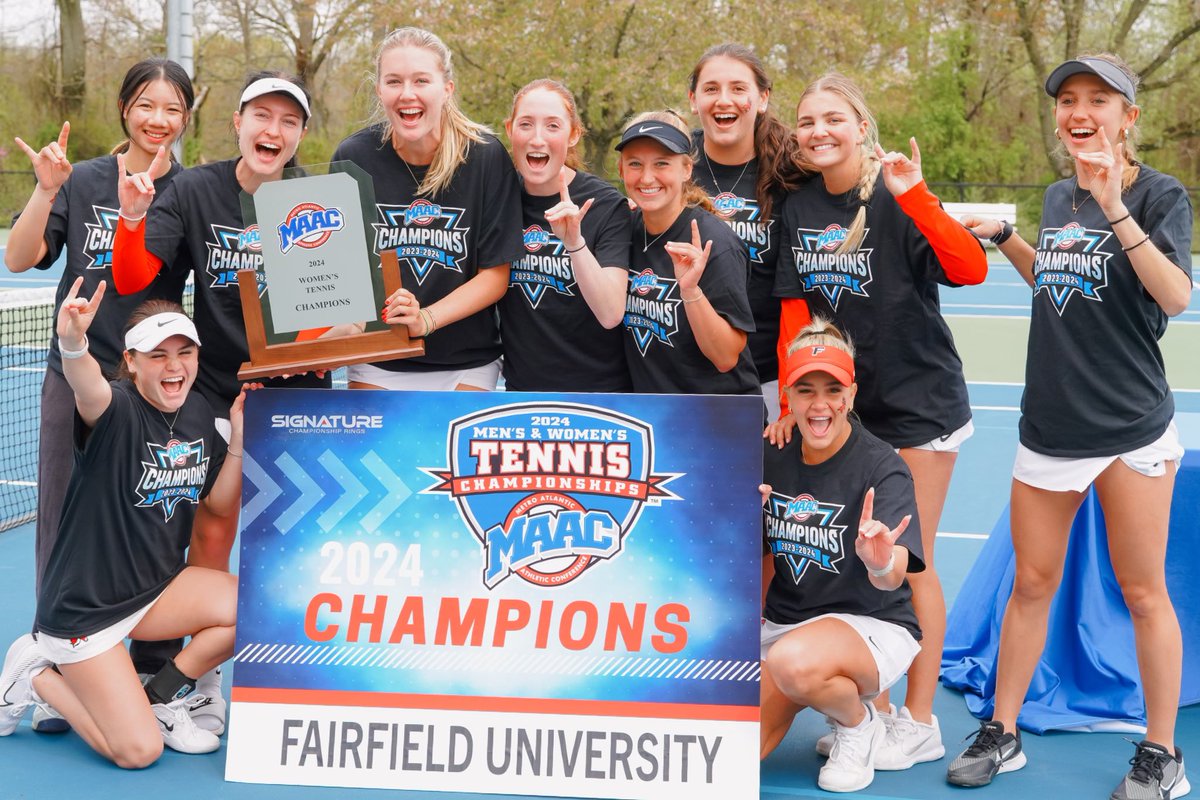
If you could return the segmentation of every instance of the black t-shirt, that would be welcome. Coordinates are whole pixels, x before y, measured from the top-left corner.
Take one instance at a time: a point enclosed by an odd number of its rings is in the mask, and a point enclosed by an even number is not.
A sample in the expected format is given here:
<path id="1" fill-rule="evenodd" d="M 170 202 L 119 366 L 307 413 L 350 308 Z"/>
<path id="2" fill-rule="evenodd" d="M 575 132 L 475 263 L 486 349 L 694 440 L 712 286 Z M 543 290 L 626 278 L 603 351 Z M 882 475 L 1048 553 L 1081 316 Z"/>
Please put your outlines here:
<path id="1" fill-rule="evenodd" d="M 381 141 L 381 126 L 370 126 L 342 140 L 331 160 L 350 160 L 373 177 L 379 220 L 374 224 L 376 253 L 394 248 L 399 259 L 403 286 L 415 295 L 423 307 L 446 296 L 475 276 L 480 269 L 499 267 L 515 262 L 526 252 L 522 242 L 519 183 L 509 155 L 497 138 L 486 134 L 484 142 L 471 144 L 465 163 L 459 166 L 449 186 L 437 195 L 418 198 L 415 190 L 429 168 L 405 164 L 389 142 Z M 462 320 L 440 328 L 425 340 L 425 356 L 375 364 L 390 371 L 429 371 L 478 367 L 496 360 L 501 354 L 495 307 L 488 307 Z"/>
<path id="2" fill-rule="evenodd" d="M 1164 433 L 1175 411 L 1158 341 L 1165 331 L 1168 317 L 1144 289 L 1112 228 L 1094 199 L 1086 199 L 1074 214 L 1071 209 L 1074 178 L 1054 183 L 1046 192 L 1033 272 L 1035 279 L 1020 432 L 1021 443 L 1033 450 L 1050 456 L 1078 458 L 1121 454 L 1153 442 Z M 1192 215 L 1188 193 L 1176 179 L 1143 165 L 1136 180 L 1123 197 L 1124 204 L 1155 246 L 1190 278 Z"/>
<path id="3" fill-rule="evenodd" d="M 907 580 L 890 593 L 873 587 L 865 565 L 854 550 L 866 490 L 875 487 L 874 518 L 893 528 L 909 513 L 913 519 L 895 543 L 909 549 L 908 573 L 922 572 L 925 566 L 912 477 L 906 465 L 890 446 L 854 422 L 850 436 L 840 450 L 822 464 L 807 465 L 802 460 L 800 436 L 781 449 L 764 444 L 764 482 L 773 488 L 764 511 L 764 554 L 774 554 L 775 574 L 768 588 L 764 616 L 777 624 L 795 624 L 830 612 L 868 616 L 903 626 L 919 641 L 921 633 L 911 601 L 911 591 Z"/>
<path id="4" fill-rule="evenodd" d="M 189 271 L 195 265 L 195 321 L 202 345 L 196 388 L 215 402 L 230 403 L 241 388 L 235 373 L 249 357 L 236 273 L 245 269 L 262 269 L 262 255 L 258 237 L 244 225 L 240 198 L 242 190 L 235 174 L 238 158 L 192 167 L 176 178 L 166 191 L 157 196 L 146 218 L 145 247 L 164 262 L 163 273 L 174 274 Z"/>
<path id="5" fill-rule="evenodd" d="M 623 331 L 620 326 L 607 330 L 597 321 L 576 283 L 571 257 L 550 228 L 544 213 L 560 201 L 559 195 L 535 196 L 522 191 L 523 232 L 526 253 L 512 265 L 509 290 L 499 304 L 506 385 L 510 390 L 624 392 L 631 388 L 624 352 Z M 631 240 L 631 216 L 626 199 L 607 182 L 585 172 L 578 172 L 568 188 L 573 202 L 581 207 L 589 198 L 594 201 L 581 224 L 582 236 L 601 267 L 627 267 Z"/>
<path id="6" fill-rule="evenodd" d="M 179 301 L 185 276 L 161 274 L 141 292 L 120 296 L 114 289 L 112 275 L 112 245 L 120 207 L 117 195 L 117 156 L 103 156 L 74 165 L 71 175 L 58 192 L 45 228 L 46 256 L 36 266 L 40 269 L 49 268 L 66 248 L 65 269 L 56 291 L 55 309 L 61 306 L 75 280 L 83 276 L 79 297 L 90 297 L 101 280 L 106 281 L 107 290 L 99 310 L 88 331 L 89 350 L 107 374 L 115 374 L 125 348 L 122 332 L 133 310 L 146 299 L 161 298 Z M 48 358 L 49 367 L 62 375 L 62 367 L 57 334 L 51 322 L 52 337 Z M 155 182 L 156 192 L 162 193 L 168 184 L 183 169 L 173 161 L 168 171 Z"/>
<path id="7" fill-rule="evenodd" d="M 771 217 L 763 220 L 756 192 L 758 158 L 741 165 L 726 165 L 709 159 L 703 150 L 703 133 L 697 130 L 693 135 L 699 154 L 697 163 L 693 170 L 693 180 L 713 196 L 718 216 L 729 225 L 744 243 L 749 257 L 748 294 L 756 329 L 749 336 L 749 346 L 758 374 L 763 381 L 775 380 L 778 373 L 777 344 L 780 325 L 780 300 L 774 295 L 775 275 L 778 258 L 778 238 L 783 194 L 773 198 Z"/>
<path id="8" fill-rule="evenodd" d="M 102 630 L 151 602 L 185 566 L 184 553 L 190 542 L 196 507 L 210 490 L 223 464 L 227 444 L 215 429 L 213 409 L 201 395 L 192 391 L 177 415 L 163 413 L 143 399 L 131 381 L 112 382 L 112 401 L 90 432 L 76 413 L 75 422 L 75 466 L 68 486 L 59 532 L 42 582 L 37 611 L 37 629 L 59 638 L 86 636 Z"/>
<path id="9" fill-rule="evenodd" d="M 918 446 L 964 426 L 972 418 L 961 362 L 941 311 L 937 284 L 951 285 L 929 242 L 899 206 L 880 178 L 867 205 L 865 238 L 856 253 L 834 255 L 862 203 L 856 196 L 830 195 L 818 174 L 786 198 L 782 212 L 783 232 L 775 292 L 782 297 L 803 297 L 813 315 L 831 318 L 855 343 L 858 390 L 855 408 L 867 429 L 896 448 Z"/>
<path id="10" fill-rule="evenodd" d="M 734 368 L 722 374 L 699 348 L 691 329 L 675 278 L 673 262 L 663 246 L 668 242 L 692 242 L 691 221 L 697 220 L 702 243 L 711 240 L 713 246 L 698 285 L 714 309 L 737 330 L 753 332 L 754 323 L 746 292 L 747 252 L 735 233 L 715 216 L 698 208 L 688 206 L 668 229 L 656 237 L 647 235 L 640 211 L 634 213 L 630 262 L 630 275 L 624 323 L 626 333 L 625 350 L 635 392 L 681 394 L 756 394 L 760 384 L 747 346 L 743 349 Z"/>

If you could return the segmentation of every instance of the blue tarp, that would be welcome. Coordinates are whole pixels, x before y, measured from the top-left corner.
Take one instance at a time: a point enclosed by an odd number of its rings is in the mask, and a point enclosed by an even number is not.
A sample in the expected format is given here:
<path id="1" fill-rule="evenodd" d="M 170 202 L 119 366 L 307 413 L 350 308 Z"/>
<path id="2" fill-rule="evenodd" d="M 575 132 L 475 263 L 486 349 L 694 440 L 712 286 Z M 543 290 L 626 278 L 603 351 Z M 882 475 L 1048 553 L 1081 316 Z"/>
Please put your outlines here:
<path id="1" fill-rule="evenodd" d="M 1073 524 L 1062 583 L 1051 608 L 1046 649 L 1037 667 L 1019 719 L 1021 728 L 1037 733 L 1059 729 L 1144 730 L 1145 710 L 1136 661 L 1132 625 L 1111 566 L 1103 517 L 1095 493 L 1089 493 Z M 969 711 L 978 718 L 991 717 L 995 686 L 994 666 L 1003 613 L 1013 585 L 1014 559 L 1006 507 L 968 575 L 949 614 L 942 668 L 942 683 L 964 692 Z M 1182 627 L 1184 646 L 1184 667 L 1180 705 L 1200 702 L 1200 451 L 1188 450 L 1177 480 L 1172 508 L 1166 579 Z"/>

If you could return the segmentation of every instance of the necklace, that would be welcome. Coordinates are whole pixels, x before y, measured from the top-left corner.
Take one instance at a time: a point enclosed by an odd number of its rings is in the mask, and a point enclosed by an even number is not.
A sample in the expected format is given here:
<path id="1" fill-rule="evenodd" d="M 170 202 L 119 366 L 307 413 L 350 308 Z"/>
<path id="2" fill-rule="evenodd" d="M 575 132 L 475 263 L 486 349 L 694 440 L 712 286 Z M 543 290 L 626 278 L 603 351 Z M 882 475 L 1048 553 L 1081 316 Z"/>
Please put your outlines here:
<path id="1" fill-rule="evenodd" d="M 415 189 L 420 189 L 421 181 L 416 178 L 415 174 L 412 170 L 408 163 L 401 157 L 401 162 L 405 167 L 413 181 Z"/>
<path id="2" fill-rule="evenodd" d="M 167 424 L 169 429 L 169 436 L 174 438 L 174 427 L 183 408 L 177 409 L 173 418 L 169 422 L 165 415 L 161 410 L 156 408 L 156 409 L 162 418 L 165 424 Z"/>
<path id="3" fill-rule="evenodd" d="M 1077 177 L 1075 185 L 1072 188 L 1072 212 L 1077 214 L 1079 210 L 1088 200 L 1092 198 L 1090 191 L 1085 192 L 1085 196 L 1081 202 L 1076 199 L 1076 189 L 1080 188 Z"/>
<path id="4" fill-rule="evenodd" d="M 724 193 L 720 186 L 713 169 L 711 158 L 705 152 L 705 162 L 718 195 Z M 739 185 L 747 170 L 749 165 L 754 159 L 752 158 L 744 164 L 740 174 L 731 187 L 731 192 Z"/>
<path id="5" fill-rule="evenodd" d="M 644 245 L 643 250 L 644 253 L 648 252 L 649 247 L 655 243 L 667 233 L 669 229 L 665 230 L 652 239 L 647 242 L 647 233 L 643 225 L 643 241 Z"/>

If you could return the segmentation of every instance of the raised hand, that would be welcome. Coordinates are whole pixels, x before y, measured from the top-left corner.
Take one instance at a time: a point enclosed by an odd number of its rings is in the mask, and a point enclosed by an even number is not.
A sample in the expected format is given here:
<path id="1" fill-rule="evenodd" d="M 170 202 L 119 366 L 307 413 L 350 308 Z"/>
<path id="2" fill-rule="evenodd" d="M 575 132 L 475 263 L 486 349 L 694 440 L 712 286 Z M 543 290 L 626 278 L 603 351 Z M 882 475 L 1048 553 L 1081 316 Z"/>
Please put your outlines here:
<path id="1" fill-rule="evenodd" d="M 61 347 L 75 351 L 82 349 L 86 334 L 95 316 L 106 289 L 106 281 L 100 281 L 91 299 L 80 298 L 78 294 L 83 282 L 83 276 L 76 279 L 59 309 L 56 324 L 56 331 Z"/>
<path id="2" fill-rule="evenodd" d="M 152 202 L 155 194 L 153 175 L 159 174 L 164 162 L 168 158 L 166 148 L 160 146 L 146 172 L 131 174 L 126 173 L 125 154 L 117 154 L 118 170 L 118 194 L 121 216 L 134 223 L 144 217 Z"/>
<path id="3" fill-rule="evenodd" d="M 855 551 L 868 570 L 884 570 L 892 559 L 894 545 L 899 536 L 906 530 L 912 518 L 911 514 L 904 517 L 894 530 L 874 518 L 874 501 L 875 491 L 872 486 L 867 492 L 863 502 L 863 510 L 860 518 L 858 535 L 855 541 Z"/>
<path id="4" fill-rule="evenodd" d="M 876 144 L 875 152 L 881 163 L 881 168 L 885 185 L 895 197 L 903 194 L 917 185 L 923 180 L 920 152 L 915 137 L 910 138 L 911 158 L 897 151 L 885 152 L 880 145 Z"/>
<path id="5" fill-rule="evenodd" d="M 560 173 L 560 202 L 545 212 L 545 216 L 555 236 L 562 242 L 565 249 L 574 251 L 586 245 L 581 233 L 581 222 L 593 203 L 594 198 L 589 198 L 582 207 L 577 206 L 569 197 L 567 168 L 563 167 Z"/>
<path id="6" fill-rule="evenodd" d="M 38 151 L 34 150 L 19 137 L 15 137 L 15 142 L 29 157 L 40 189 L 49 192 L 57 192 L 71 174 L 73 168 L 66 155 L 70 128 L 70 122 L 64 122 L 58 138 Z"/>
<path id="7" fill-rule="evenodd" d="M 1125 213 L 1121 197 L 1121 187 L 1123 168 L 1125 160 L 1123 143 L 1117 143 L 1114 147 L 1108 138 L 1104 128 L 1100 127 L 1096 134 L 1100 147 L 1099 151 L 1078 152 L 1076 158 L 1079 175 L 1087 179 L 1088 189 L 1106 215 L 1110 219 Z"/>
<path id="8" fill-rule="evenodd" d="M 663 246 L 671 258 L 681 298 L 687 301 L 699 298 L 694 297 L 699 291 L 698 284 L 706 266 L 712 247 L 711 239 L 702 245 L 697 221 L 693 220 L 691 226 L 691 242 L 668 242 Z"/>

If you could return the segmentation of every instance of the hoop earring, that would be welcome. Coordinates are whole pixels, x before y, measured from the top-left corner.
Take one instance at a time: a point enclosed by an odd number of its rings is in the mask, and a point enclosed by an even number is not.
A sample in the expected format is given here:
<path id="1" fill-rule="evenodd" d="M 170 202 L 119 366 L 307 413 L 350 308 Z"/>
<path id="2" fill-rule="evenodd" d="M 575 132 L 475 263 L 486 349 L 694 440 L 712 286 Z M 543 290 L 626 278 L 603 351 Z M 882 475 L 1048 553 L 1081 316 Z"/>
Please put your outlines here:
<path id="1" fill-rule="evenodd" d="M 1124 140 L 1128 140 L 1129 136 L 1129 129 L 1125 127 L 1122 131 L 1123 137 Z"/>
<path id="2" fill-rule="evenodd" d="M 1059 134 L 1059 130 L 1056 126 L 1053 132 L 1054 138 L 1061 141 Z"/>

